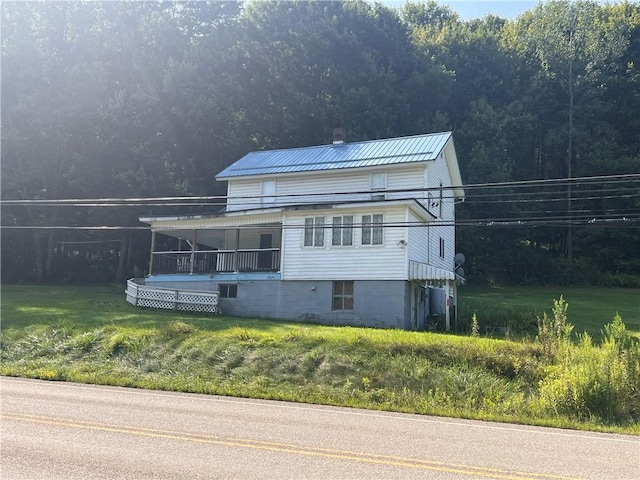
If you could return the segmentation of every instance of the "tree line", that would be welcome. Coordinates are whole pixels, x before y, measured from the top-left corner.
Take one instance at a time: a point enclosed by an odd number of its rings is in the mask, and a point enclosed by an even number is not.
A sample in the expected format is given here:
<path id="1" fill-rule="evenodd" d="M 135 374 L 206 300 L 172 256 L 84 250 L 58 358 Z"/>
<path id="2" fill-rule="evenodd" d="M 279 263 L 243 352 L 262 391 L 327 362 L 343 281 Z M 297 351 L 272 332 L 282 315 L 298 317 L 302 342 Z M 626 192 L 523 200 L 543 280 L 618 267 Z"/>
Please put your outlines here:
<path id="1" fill-rule="evenodd" d="M 361 1 L 331 2 L 254 1 L 248 2 L 2 2 L 1 143 L 2 165 L 2 281 L 107 282 L 145 273 L 149 252 L 149 233 L 138 229 L 138 216 L 212 211 L 216 206 L 162 206 L 139 202 L 117 207 L 30 203 L 15 205 L 10 200 L 41 200 L 224 195 L 225 186 L 214 181 L 214 175 L 249 151 L 330 143 L 333 127 L 345 127 L 348 142 L 452 130 L 464 183 L 470 185 L 466 202 L 459 206 L 458 248 L 468 259 L 465 269 L 470 281 L 502 283 L 563 283 L 640 285 L 640 177 L 640 117 L 640 3 L 608 4 L 585 1 L 548 1 L 512 20 L 492 16 L 464 21 L 450 8 L 431 0 L 395 8 Z M 131 227 L 127 229 L 77 229 L 97 226 Z M 560 183 L 523 182 L 564 178 Z"/>

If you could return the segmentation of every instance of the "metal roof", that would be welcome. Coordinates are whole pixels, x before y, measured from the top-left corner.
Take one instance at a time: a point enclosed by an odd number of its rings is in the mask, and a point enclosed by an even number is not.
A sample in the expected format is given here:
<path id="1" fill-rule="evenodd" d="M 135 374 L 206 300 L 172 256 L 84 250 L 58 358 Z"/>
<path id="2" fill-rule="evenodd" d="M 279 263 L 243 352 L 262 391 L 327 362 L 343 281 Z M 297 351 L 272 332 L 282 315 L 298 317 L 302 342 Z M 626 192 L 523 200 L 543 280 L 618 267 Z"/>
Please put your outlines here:
<path id="1" fill-rule="evenodd" d="M 335 144 L 280 150 L 258 151 L 249 153 L 216 175 L 217 180 L 235 177 L 328 170 L 377 166 L 435 160 L 451 137 L 451 132 L 446 132 L 361 142 Z"/>

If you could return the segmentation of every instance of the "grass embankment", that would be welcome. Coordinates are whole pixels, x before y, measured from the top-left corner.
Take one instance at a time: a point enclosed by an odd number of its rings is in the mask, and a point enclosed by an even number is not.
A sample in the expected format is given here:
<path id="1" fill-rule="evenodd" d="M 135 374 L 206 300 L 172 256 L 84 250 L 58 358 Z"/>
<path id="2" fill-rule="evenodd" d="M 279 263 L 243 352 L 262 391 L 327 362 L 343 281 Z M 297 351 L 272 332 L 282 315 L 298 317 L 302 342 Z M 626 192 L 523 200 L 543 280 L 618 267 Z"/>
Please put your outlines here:
<path id="1" fill-rule="evenodd" d="M 581 345 L 565 343 L 562 336 L 547 338 L 546 342 L 514 341 L 420 332 L 333 327 L 262 320 L 182 314 L 138 309 L 125 303 L 122 289 L 99 287 L 56 287 L 4 286 L 2 292 L 2 374 L 38 378 L 339 405 L 388 410 L 640 434 L 639 365 L 640 352 L 624 328 L 604 337 L 610 342 L 597 347 L 583 338 Z"/>

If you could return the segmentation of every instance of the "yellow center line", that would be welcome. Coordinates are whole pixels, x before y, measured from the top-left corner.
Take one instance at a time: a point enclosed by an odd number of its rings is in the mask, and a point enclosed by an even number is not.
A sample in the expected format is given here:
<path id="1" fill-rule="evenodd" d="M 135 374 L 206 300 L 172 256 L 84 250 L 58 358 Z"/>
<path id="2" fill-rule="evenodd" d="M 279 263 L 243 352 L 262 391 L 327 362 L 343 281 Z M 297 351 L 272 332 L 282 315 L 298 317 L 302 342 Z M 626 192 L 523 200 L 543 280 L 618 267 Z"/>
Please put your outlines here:
<path id="1" fill-rule="evenodd" d="M 81 421 L 75 421 L 67 419 L 35 415 L 8 413 L 2 413 L 0 418 L 66 427 L 165 439 L 243 448 L 249 448 L 268 451 L 337 459 L 388 466 L 430 470 L 470 476 L 509 480 L 581 480 L 576 478 L 540 473 L 511 471 L 507 470 L 416 459 L 410 458 L 314 447 L 308 447 L 290 444 L 238 438 L 223 438 L 205 434 L 177 432 L 143 427 L 123 426 L 101 423 Z"/>

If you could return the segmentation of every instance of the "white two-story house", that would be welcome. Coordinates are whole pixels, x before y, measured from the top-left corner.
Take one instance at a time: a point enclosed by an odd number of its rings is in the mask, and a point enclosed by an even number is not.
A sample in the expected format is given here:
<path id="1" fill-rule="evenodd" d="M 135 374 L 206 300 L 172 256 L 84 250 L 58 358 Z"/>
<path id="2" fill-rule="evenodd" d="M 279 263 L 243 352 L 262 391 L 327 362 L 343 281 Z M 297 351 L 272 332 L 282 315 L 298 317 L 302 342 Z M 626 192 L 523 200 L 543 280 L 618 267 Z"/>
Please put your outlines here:
<path id="1" fill-rule="evenodd" d="M 227 203 L 225 210 L 205 215 L 141 218 L 152 230 L 151 262 L 145 284 L 170 288 L 219 292 L 222 312 L 230 315 L 287 319 L 333 324 L 411 329 L 424 329 L 434 313 L 440 313 L 443 326 L 449 327 L 456 298 L 456 284 L 460 279 L 455 270 L 455 206 L 465 198 L 451 132 L 352 143 L 336 141 L 332 144 L 294 149 L 251 152 L 218 174 L 215 180 L 228 182 Z"/>

